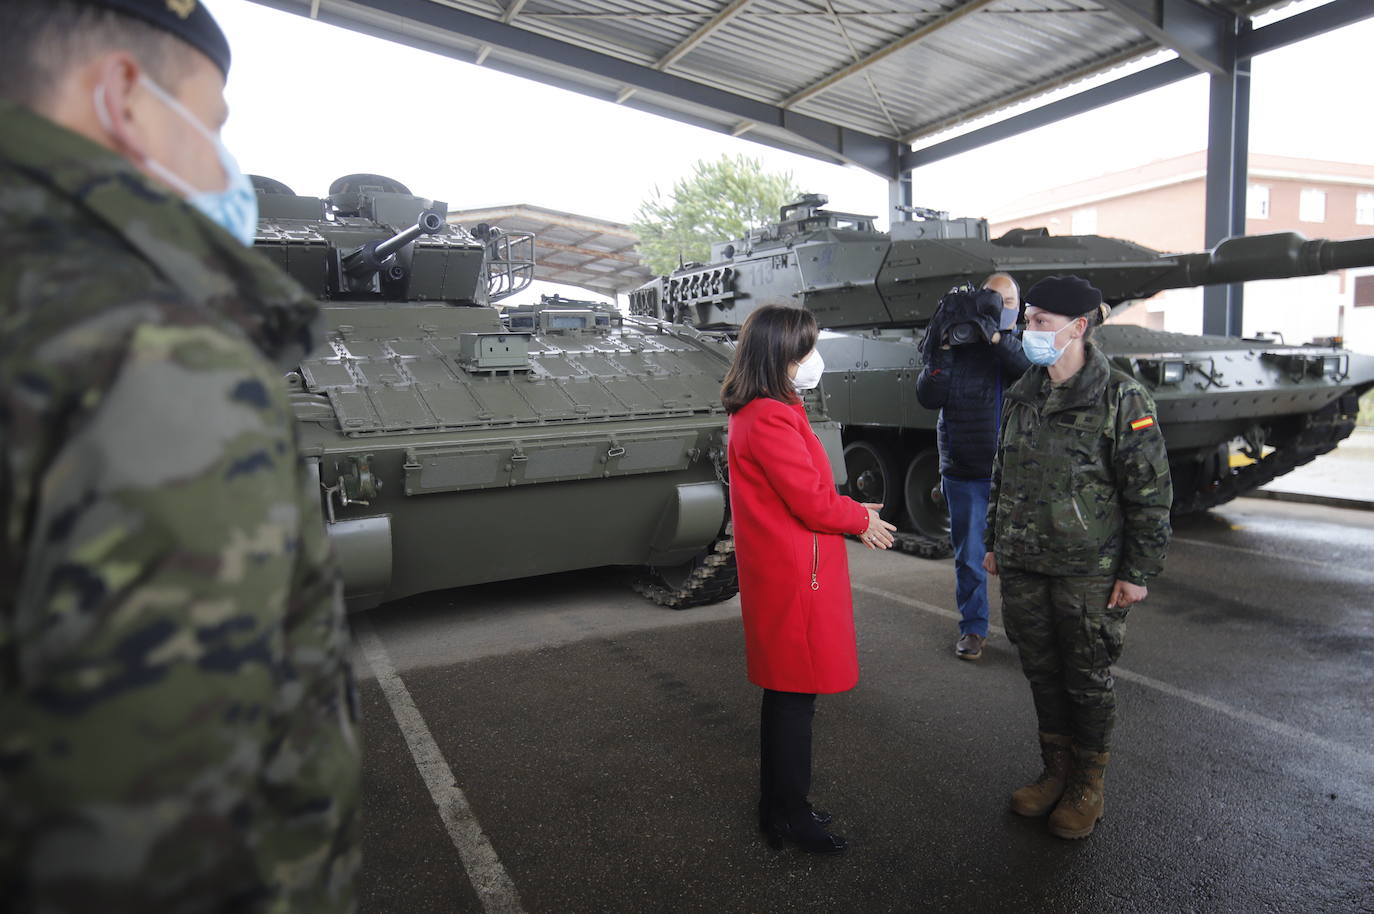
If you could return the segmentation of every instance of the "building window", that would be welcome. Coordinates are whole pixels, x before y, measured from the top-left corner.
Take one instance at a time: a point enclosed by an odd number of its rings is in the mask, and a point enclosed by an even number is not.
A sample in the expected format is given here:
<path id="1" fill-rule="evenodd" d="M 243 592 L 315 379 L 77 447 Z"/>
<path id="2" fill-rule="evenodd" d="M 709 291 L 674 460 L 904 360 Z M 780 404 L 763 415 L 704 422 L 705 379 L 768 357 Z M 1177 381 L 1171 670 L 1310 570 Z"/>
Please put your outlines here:
<path id="1" fill-rule="evenodd" d="M 1374 306 L 1374 274 L 1354 277 L 1354 307 L 1367 307 Z"/>
<path id="2" fill-rule="evenodd" d="M 1374 193 L 1365 192 L 1356 194 L 1356 223 L 1362 225 L 1374 225 Z"/>
<path id="3" fill-rule="evenodd" d="M 1249 185 L 1247 192 L 1247 206 L 1246 219 L 1269 219 L 1270 191 L 1267 186 L 1257 185 Z"/>
<path id="4" fill-rule="evenodd" d="M 1097 211 L 1095 206 L 1074 211 L 1072 217 L 1071 234 L 1076 235 L 1092 235 L 1097 233 Z"/>
<path id="5" fill-rule="evenodd" d="M 1325 221 L 1326 199 L 1326 192 L 1319 190 L 1308 188 L 1301 190 L 1299 205 L 1299 221 L 1319 223 Z"/>

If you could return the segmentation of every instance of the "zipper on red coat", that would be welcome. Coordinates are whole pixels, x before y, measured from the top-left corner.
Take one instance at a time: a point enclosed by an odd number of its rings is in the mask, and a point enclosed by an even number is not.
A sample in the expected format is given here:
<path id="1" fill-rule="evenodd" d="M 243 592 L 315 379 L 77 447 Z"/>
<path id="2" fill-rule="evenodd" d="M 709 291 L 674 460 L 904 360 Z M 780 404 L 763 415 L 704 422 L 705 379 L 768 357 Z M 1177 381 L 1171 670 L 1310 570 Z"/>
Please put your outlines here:
<path id="1" fill-rule="evenodd" d="M 819 589 L 818 576 L 819 552 L 818 539 L 818 534 L 813 532 L 813 558 L 811 576 L 811 588 L 814 592 Z"/>

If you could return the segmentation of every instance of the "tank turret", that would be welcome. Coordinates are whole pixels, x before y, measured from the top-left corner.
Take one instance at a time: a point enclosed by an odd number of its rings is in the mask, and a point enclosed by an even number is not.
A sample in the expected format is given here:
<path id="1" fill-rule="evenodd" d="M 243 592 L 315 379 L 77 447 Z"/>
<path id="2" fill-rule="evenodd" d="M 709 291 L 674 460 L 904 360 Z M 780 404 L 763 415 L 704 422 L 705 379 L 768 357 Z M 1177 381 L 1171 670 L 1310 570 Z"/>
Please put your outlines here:
<path id="1" fill-rule="evenodd" d="M 1175 288 L 1312 275 L 1374 263 L 1374 237 L 1344 241 L 1310 240 L 1291 232 L 1226 239 L 1210 251 L 1166 255 L 1126 240 L 1095 236 L 1052 236 L 1043 228 L 1015 229 L 993 240 L 985 220 L 914 208 L 887 232 L 878 231 L 871 216 L 827 211 L 825 196 L 812 193 L 781 209 L 779 221 L 714 245 L 709 263 L 693 264 L 646 284 L 631 294 L 632 313 L 715 330 L 736 330 L 752 310 L 769 304 L 809 308 L 825 330 L 820 345 L 828 369 L 821 385 L 829 414 L 843 424 L 850 493 L 886 505 L 883 514 L 903 527 L 902 548 L 927 556 L 947 551 L 947 522 L 938 494 L 935 415 L 915 402 L 915 380 L 921 368 L 920 341 L 944 294 L 960 283 L 979 283 L 993 272 L 1010 273 L 1024 291 L 1047 275 L 1076 274 L 1091 281 L 1115 307 Z M 1179 334 L 1109 324 L 1099 329 L 1093 339 L 1114 362 L 1152 388 L 1170 453 L 1178 512 L 1204 509 L 1241 495 L 1335 446 L 1353 430 L 1358 395 L 1374 385 L 1374 360 L 1333 345 L 1284 346 L 1268 341 Z"/>
<path id="2" fill-rule="evenodd" d="M 779 222 L 751 232 L 747 237 L 714 245 L 711 263 L 689 267 L 640 288 L 632 297 L 632 310 L 706 327 L 739 326 L 754 308 L 769 304 L 805 305 L 826 329 L 923 326 L 931 319 L 941 297 L 957 283 L 980 280 L 994 272 L 1012 273 L 1023 289 L 1050 275 L 1074 273 L 1092 281 L 1112 304 L 1145 298 L 1167 289 L 1321 274 L 1334 270 L 1374 264 L 1374 237 L 1343 241 L 1309 240 L 1294 232 L 1228 238 L 1211 251 L 1166 255 L 1128 241 L 1097 236 L 1052 236 L 1044 229 L 1016 229 L 991 240 L 985 219 L 951 219 L 945 213 L 911 207 L 915 220 L 895 222 L 888 233 L 875 230 L 873 217 L 826 211 L 824 195 L 810 194 L 782 208 Z"/>
<path id="3" fill-rule="evenodd" d="M 414 196 L 402 183 L 380 176 L 362 174 L 337 179 L 326 198 L 296 195 L 282 182 L 256 175 L 252 180 L 259 193 L 259 231 L 254 245 L 322 301 L 441 301 L 485 305 L 525 289 L 533 278 L 532 236 L 522 232 L 488 237 L 447 222 L 447 203 Z"/>

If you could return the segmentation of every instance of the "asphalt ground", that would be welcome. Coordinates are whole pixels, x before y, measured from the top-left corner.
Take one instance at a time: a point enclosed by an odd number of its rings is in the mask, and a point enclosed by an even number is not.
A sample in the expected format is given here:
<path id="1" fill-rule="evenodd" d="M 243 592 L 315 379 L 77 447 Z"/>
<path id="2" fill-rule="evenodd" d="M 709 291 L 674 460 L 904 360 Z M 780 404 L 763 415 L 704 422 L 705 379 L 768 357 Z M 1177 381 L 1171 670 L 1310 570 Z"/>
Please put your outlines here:
<path id="1" fill-rule="evenodd" d="M 1007 794 L 1038 771 L 1032 706 L 1014 651 L 998 632 L 977 664 L 955 660 L 952 564 L 850 547 L 863 679 L 856 690 L 817 702 L 813 798 L 852 844 L 848 855 L 826 859 L 767 847 L 754 828 L 759 690 L 746 681 L 737 601 L 677 613 L 647 604 L 624 588 L 619 573 L 601 570 L 429 594 L 357 615 L 365 719 L 363 912 L 1004 912 L 1374 912 L 1374 512 L 1244 498 L 1179 526 L 1166 571 L 1130 617 L 1118 682 L 1120 716 L 1107 783 L 1107 816 L 1090 839 L 1069 843 L 1006 811 Z"/>

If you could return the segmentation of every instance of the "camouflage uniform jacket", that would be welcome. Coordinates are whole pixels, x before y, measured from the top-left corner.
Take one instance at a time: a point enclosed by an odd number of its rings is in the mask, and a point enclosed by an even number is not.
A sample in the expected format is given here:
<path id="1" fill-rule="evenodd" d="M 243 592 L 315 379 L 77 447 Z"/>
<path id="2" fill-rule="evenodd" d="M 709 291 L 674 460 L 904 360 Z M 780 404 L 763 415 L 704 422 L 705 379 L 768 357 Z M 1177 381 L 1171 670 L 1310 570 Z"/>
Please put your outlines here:
<path id="1" fill-rule="evenodd" d="M 287 276 L 110 152 L 20 107 L 0 101 L 0 516 L 0 892 L 11 912 L 352 911 L 359 773 L 355 696 L 337 571 L 322 524 L 317 484 L 299 454 L 281 369 L 307 348 L 316 307 Z"/>
<path id="2" fill-rule="evenodd" d="M 1111 367 L 1105 355 L 1089 341 L 1084 366 L 1064 387 L 1053 386 L 1044 367 L 1034 366 L 1007 391 L 1001 435 L 994 468 L 985 542 L 1000 564 L 1055 576 L 1111 575 L 1138 585 L 1161 571 L 1171 533 L 1170 516 L 1172 489 L 1165 446 L 1149 393 L 1135 379 Z"/>

